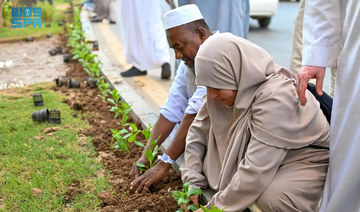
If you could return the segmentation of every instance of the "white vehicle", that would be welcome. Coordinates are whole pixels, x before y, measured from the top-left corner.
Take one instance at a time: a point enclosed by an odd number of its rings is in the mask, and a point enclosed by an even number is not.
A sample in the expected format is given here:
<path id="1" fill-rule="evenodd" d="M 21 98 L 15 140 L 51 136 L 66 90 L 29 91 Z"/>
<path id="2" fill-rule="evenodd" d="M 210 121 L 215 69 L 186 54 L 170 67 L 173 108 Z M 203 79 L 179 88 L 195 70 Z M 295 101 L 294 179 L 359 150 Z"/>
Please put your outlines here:
<path id="1" fill-rule="evenodd" d="M 249 0 L 250 6 L 250 17 L 258 20 L 258 22 L 261 28 L 266 28 L 270 24 L 271 18 L 275 13 L 277 9 L 278 5 L 278 0 Z"/>

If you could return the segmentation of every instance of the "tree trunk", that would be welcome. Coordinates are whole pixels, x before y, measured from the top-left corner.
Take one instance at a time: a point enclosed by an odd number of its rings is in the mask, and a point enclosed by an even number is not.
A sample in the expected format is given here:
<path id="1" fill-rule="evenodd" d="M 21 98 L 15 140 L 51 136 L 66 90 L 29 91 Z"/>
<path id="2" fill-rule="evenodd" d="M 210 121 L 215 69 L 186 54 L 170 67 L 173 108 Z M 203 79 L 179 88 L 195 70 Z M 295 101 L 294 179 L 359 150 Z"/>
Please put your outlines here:
<path id="1" fill-rule="evenodd" d="M 3 23 L 2 10 L 3 5 L 4 1 L 5 0 L 0 0 L 0 27 L 3 27 Z"/>

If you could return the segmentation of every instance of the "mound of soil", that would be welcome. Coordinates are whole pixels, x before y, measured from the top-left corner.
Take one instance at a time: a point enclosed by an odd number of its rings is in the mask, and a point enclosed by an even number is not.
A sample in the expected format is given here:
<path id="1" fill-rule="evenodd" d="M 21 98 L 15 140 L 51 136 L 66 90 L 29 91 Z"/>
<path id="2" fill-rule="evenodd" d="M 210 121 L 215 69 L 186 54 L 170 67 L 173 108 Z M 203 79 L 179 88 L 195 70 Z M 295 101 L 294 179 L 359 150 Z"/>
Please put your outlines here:
<path id="1" fill-rule="evenodd" d="M 66 95 L 67 99 L 63 101 L 75 110 L 72 116 L 77 116 L 88 121 L 90 125 L 90 129 L 79 131 L 79 137 L 86 136 L 93 136 L 93 143 L 104 165 L 111 175 L 110 178 L 116 192 L 104 191 L 98 192 L 98 197 L 102 202 L 102 211 L 119 211 L 123 212 L 130 211 L 174 211 L 178 208 L 176 202 L 171 196 L 171 191 L 178 190 L 183 186 L 179 175 L 174 170 L 170 170 L 167 177 L 161 182 L 149 188 L 152 193 L 138 194 L 130 190 L 130 182 L 129 173 L 133 164 L 140 156 L 142 152 L 142 148 L 130 143 L 130 152 L 122 152 L 119 150 L 110 150 L 110 144 L 112 136 L 110 128 L 120 129 L 120 126 L 116 123 L 121 121 L 121 117 L 115 119 L 113 113 L 108 110 L 112 105 L 108 102 L 103 102 L 99 96 L 100 92 L 97 88 L 93 89 L 86 86 L 85 80 L 89 77 L 82 68 L 81 64 L 76 61 L 67 64 L 68 70 L 65 77 L 82 81 L 80 89 L 70 89 L 66 86 L 60 87 L 54 87 L 54 89 Z M 73 200 L 74 196 L 82 192 L 81 187 L 81 182 L 75 182 L 69 186 L 65 198 L 65 203 L 69 203 Z M 139 141 L 145 143 L 145 139 L 139 135 L 137 139 Z M 64 50 L 66 40 L 63 35 L 62 40 Z M 140 129 L 140 123 L 136 123 Z"/>

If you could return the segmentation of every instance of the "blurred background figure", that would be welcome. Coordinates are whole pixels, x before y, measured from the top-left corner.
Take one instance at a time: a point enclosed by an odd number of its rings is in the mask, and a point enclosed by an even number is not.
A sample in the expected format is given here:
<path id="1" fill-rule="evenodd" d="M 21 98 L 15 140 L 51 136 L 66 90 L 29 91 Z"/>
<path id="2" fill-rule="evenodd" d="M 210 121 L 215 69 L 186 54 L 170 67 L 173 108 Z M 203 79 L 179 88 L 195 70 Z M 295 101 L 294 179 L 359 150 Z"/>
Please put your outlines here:
<path id="1" fill-rule="evenodd" d="M 95 7 L 94 0 L 85 0 L 84 2 L 83 0 L 82 7 L 91 12 L 94 12 Z"/>
<path id="2" fill-rule="evenodd" d="M 126 71 L 121 73 L 121 76 L 128 77 L 146 75 L 148 70 L 157 68 L 161 66 L 161 79 L 169 79 L 171 75 L 169 47 L 166 38 L 164 27 L 161 18 L 160 0 L 155 0 L 151 1 L 147 0 L 120 0 L 120 12 L 119 17 L 121 32 L 121 36 L 123 41 L 127 63 L 131 64 L 134 66 Z"/>
<path id="3" fill-rule="evenodd" d="M 210 28 L 211 31 L 219 30 L 221 32 L 230 32 L 235 35 L 245 38 L 247 38 L 249 29 L 249 13 L 250 9 L 249 4 L 249 0 L 178 0 L 179 7 L 180 6 L 193 3 L 197 5 L 203 15 L 206 22 Z M 168 3 L 172 0 L 166 0 Z"/>
<path id="4" fill-rule="evenodd" d="M 94 7 L 95 5 L 94 11 L 96 14 L 96 16 L 90 21 L 93 22 L 100 22 L 104 19 L 107 19 L 111 25 L 116 23 L 115 1 L 116 0 L 94 0 Z"/>

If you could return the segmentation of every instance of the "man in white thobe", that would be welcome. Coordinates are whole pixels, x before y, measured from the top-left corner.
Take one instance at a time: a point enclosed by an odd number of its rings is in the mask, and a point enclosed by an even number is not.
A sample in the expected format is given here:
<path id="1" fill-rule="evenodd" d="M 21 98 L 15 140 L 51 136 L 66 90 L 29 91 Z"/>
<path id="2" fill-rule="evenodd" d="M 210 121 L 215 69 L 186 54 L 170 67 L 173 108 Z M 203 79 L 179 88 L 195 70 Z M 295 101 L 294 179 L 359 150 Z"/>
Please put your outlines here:
<path id="1" fill-rule="evenodd" d="M 160 3 L 159 0 L 152 1 L 146 0 L 121 0 L 120 3 L 119 20 L 121 31 L 121 35 L 125 51 L 127 63 L 131 64 L 134 66 L 126 71 L 121 73 L 121 76 L 128 77 L 138 76 L 147 74 L 147 70 L 161 67 L 161 79 L 169 79 L 171 75 L 169 47 L 167 43 L 166 37 L 161 17 Z"/>
<path id="2" fill-rule="evenodd" d="M 182 59 L 175 79 L 169 92 L 169 96 L 165 104 L 160 110 L 160 115 L 152 131 L 152 137 L 150 140 L 160 137 L 156 144 L 159 145 L 165 140 L 173 129 L 176 123 L 180 123 L 175 135 L 170 145 L 162 156 L 160 161 L 153 167 L 146 171 L 143 175 L 139 176 L 139 171 L 137 167 L 133 166 L 130 176 L 135 180 L 131 183 L 131 189 L 138 192 L 147 191 L 149 186 L 159 181 L 166 176 L 168 170 L 171 165 L 184 151 L 187 132 L 203 102 L 202 98 L 206 93 L 205 87 L 197 87 L 196 91 L 194 63 L 194 60 L 199 47 L 212 33 L 206 24 L 202 15 L 197 5 L 191 4 L 171 10 L 164 15 L 167 37 L 170 45 L 175 51 L 175 55 L 177 59 Z M 146 163 L 146 156 L 143 154 L 137 162 Z"/>
<path id="3" fill-rule="evenodd" d="M 347 211 L 351 212 L 360 211 L 360 112 L 359 114 L 360 103 L 360 0 L 312 0 L 306 2 L 305 8 L 303 36 L 304 41 L 303 54 L 303 66 L 299 72 L 297 88 L 300 101 L 303 106 L 306 102 L 305 91 L 307 82 L 311 78 L 317 78 L 317 92 L 321 94 L 325 71 L 325 67 L 336 68 L 340 46 L 342 46 L 342 51 L 339 60 L 338 70 L 335 88 L 334 102 L 331 121 L 330 150 L 330 155 L 329 168 L 325 186 L 323 198 L 320 211 L 332 212 Z"/>

